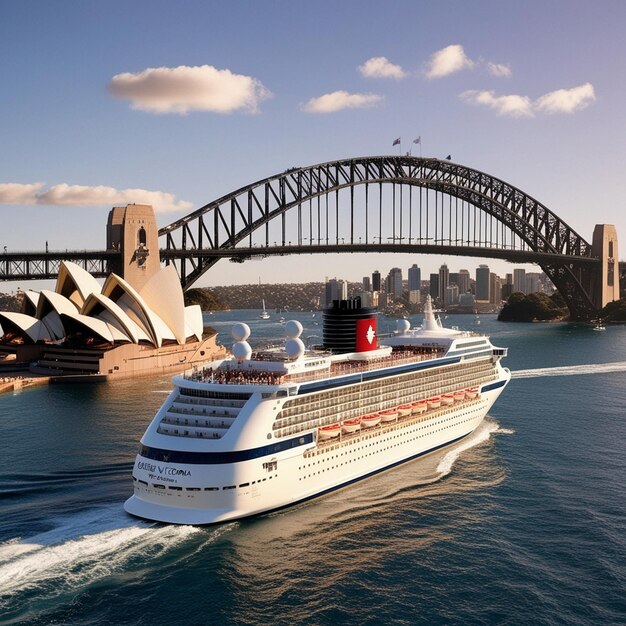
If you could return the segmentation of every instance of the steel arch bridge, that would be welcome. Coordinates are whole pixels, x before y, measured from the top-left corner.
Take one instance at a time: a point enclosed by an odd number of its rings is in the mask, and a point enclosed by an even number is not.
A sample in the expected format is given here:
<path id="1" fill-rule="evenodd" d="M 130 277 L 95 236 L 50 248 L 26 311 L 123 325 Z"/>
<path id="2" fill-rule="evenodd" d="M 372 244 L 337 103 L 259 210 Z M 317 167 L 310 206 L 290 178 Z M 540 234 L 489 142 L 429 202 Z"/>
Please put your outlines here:
<path id="1" fill-rule="evenodd" d="M 340 252 L 400 252 L 456 255 L 505 259 L 513 262 L 536 263 L 541 267 L 564 297 L 573 319 L 588 319 L 596 313 L 592 290 L 601 259 L 592 254 L 592 246 L 547 207 L 517 188 L 493 176 L 447 160 L 406 156 L 378 156 L 333 161 L 312 166 L 291 168 L 280 174 L 252 183 L 214 201 L 160 230 L 162 261 L 176 264 L 183 287 L 189 287 L 224 256 L 236 262 L 259 256 Z"/>

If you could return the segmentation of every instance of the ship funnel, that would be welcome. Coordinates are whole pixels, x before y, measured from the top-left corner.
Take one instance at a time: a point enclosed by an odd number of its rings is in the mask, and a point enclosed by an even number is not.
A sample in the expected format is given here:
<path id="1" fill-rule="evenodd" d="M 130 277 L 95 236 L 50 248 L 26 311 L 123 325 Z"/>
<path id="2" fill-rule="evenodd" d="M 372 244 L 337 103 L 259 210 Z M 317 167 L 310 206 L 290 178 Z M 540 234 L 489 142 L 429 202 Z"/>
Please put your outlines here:
<path id="1" fill-rule="evenodd" d="M 376 309 L 372 307 L 362 307 L 360 297 L 346 300 L 334 300 L 331 307 L 323 311 L 323 347 L 336 353 L 364 352 L 377 349 L 376 314 Z"/>

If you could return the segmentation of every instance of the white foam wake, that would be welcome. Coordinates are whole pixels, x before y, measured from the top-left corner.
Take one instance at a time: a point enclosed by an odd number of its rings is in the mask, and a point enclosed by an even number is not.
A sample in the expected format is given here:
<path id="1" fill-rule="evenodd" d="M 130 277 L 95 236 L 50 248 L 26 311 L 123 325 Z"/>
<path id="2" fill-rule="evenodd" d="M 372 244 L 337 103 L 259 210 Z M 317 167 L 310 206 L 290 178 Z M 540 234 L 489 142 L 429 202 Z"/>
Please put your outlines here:
<path id="1" fill-rule="evenodd" d="M 440 478 L 450 473 L 455 462 L 461 453 L 488 440 L 493 432 L 499 432 L 500 428 L 496 422 L 484 421 L 471 435 L 455 446 L 445 454 L 439 463 L 436 470 Z"/>
<path id="2" fill-rule="evenodd" d="M 0 605 L 11 596 L 29 589 L 36 589 L 44 597 L 57 596 L 69 591 L 74 592 L 95 581 L 122 570 L 125 564 L 132 558 L 141 555 L 143 559 L 155 557 L 183 542 L 201 529 L 189 526 L 163 526 L 132 519 L 124 513 L 120 505 L 92 510 L 62 519 L 53 530 L 23 539 L 18 538 L 0 545 Z"/>
<path id="3" fill-rule="evenodd" d="M 612 362 L 614 363 L 595 364 L 591 364 L 568 366 L 519 370 L 512 372 L 512 378 L 529 378 L 555 376 L 587 375 L 592 374 L 600 374 L 626 371 L 626 362 Z"/>

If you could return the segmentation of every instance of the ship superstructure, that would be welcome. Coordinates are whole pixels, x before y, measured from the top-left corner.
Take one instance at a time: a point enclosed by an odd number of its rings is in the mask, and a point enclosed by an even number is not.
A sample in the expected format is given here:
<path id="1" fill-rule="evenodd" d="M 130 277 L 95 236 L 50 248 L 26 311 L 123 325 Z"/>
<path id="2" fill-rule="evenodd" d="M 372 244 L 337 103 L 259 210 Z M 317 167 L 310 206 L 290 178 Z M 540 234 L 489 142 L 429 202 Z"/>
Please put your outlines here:
<path id="1" fill-rule="evenodd" d="M 133 472 L 134 494 L 124 505 L 129 513 L 152 520 L 189 524 L 209 524 L 261 513 L 321 495 L 462 439 L 475 430 L 510 379 L 510 372 L 499 363 L 507 349 L 494 347 L 486 336 L 444 327 L 434 315 L 428 298 L 422 327 L 412 330 L 407 320 L 399 320 L 396 332 L 386 337 L 377 338 L 375 311 L 356 300 L 334 302 L 332 308 L 324 312 L 324 339 L 321 347 L 307 352 L 301 339 L 302 325 L 294 320 L 285 324 L 287 339 L 283 348 L 253 352 L 247 341 L 251 330 L 243 323 L 234 325 L 232 357 L 216 361 L 174 378 L 174 388 L 143 436 Z"/>

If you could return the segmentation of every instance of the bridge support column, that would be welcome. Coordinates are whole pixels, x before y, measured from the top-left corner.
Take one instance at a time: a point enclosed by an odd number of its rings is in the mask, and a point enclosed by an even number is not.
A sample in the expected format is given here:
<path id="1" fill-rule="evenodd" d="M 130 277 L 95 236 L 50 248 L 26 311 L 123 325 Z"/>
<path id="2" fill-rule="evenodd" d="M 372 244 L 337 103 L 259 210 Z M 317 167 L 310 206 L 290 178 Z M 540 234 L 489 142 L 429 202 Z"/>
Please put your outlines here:
<path id="1" fill-rule="evenodd" d="M 123 278 L 134 288 L 139 291 L 152 275 L 160 269 L 160 260 L 158 240 L 158 230 L 154 213 L 152 206 L 146 205 L 132 204 L 125 207 L 117 207 L 112 209 L 109 214 L 107 224 L 107 249 L 113 249 L 120 250 L 122 254 L 119 260 L 111 264 L 110 270 Z"/>
<path id="2" fill-rule="evenodd" d="M 600 309 L 610 302 L 620 298 L 619 281 L 619 262 L 617 233 L 614 225 L 606 224 L 597 224 L 594 229 L 592 244 L 592 254 L 601 260 L 600 268 L 593 280 L 593 297 L 596 308 Z"/>

